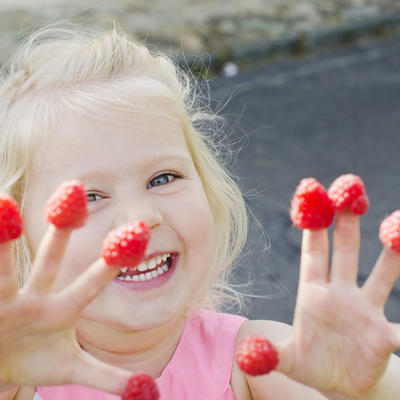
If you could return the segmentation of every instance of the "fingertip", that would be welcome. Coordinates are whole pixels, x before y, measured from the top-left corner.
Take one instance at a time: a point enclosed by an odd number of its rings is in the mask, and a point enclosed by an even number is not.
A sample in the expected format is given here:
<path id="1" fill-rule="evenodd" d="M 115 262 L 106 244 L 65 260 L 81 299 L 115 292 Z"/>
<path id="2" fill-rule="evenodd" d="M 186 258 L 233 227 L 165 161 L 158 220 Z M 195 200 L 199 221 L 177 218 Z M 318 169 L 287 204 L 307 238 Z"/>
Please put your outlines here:
<path id="1" fill-rule="evenodd" d="M 291 200 L 290 217 L 293 224 L 300 229 L 316 229 L 329 227 L 333 222 L 335 211 L 333 204 L 324 186 L 314 178 L 311 177 L 302 179 L 296 189 Z"/>
<path id="2" fill-rule="evenodd" d="M 400 262 L 400 252 L 384 245 L 382 247 L 382 252 L 381 254 L 384 259 L 392 264 L 399 264 Z"/>
<path id="3" fill-rule="evenodd" d="M 293 367 L 293 358 L 294 352 L 292 348 L 293 340 L 289 338 L 278 342 L 274 344 L 276 350 L 278 354 L 278 363 L 275 370 L 282 373 L 286 375 L 290 375 L 292 371 Z"/>
<path id="4" fill-rule="evenodd" d="M 59 237 L 66 237 L 70 235 L 71 232 L 72 234 L 73 229 L 71 228 L 61 228 L 51 223 L 48 223 L 48 231 L 51 235 Z"/>
<path id="5" fill-rule="evenodd" d="M 361 177 L 352 173 L 348 173 L 340 176 L 334 180 L 328 189 L 328 195 L 332 202 L 336 210 L 350 209 L 353 213 L 361 215 L 365 214 L 369 207 L 369 200 L 364 183 Z"/>
<path id="6" fill-rule="evenodd" d="M 400 210 L 396 210 L 382 221 L 379 228 L 379 238 L 385 248 L 390 249 L 396 252 L 400 253 Z"/>
<path id="7" fill-rule="evenodd" d="M 317 251 L 325 250 L 328 245 L 328 233 L 326 228 L 321 228 L 319 229 L 304 229 L 302 239 L 302 251 L 310 252 L 313 253 Z"/>
<path id="8" fill-rule="evenodd" d="M 40 247 L 52 247 L 56 249 L 56 251 L 64 251 L 66 244 L 68 241 L 72 232 L 72 229 L 61 229 L 56 226 L 52 224 L 49 224 L 45 233 L 45 235 L 42 240 L 42 243 Z"/>
<path id="9" fill-rule="evenodd" d="M 156 400 L 160 399 L 160 394 L 156 383 L 154 379 L 149 375 L 144 373 L 140 373 L 131 376 L 128 380 L 121 397 L 121 400 L 133 400 L 137 399 Z"/>
<path id="10" fill-rule="evenodd" d="M 343 227 L 355 228 L 353 227 L 359 228 L 358 227 L 360 220 L 361 215 L 359 214 L 354 213 L 350 208 L 346 207 L 345 209 L 337 211 L 337 217 L 335 225 L 335 228 L 345 226 Z"/>
<path id="11" fill-rule="evenodd" d="M 340 210 L 337 210 L 337 216 L 340 217 L 358 218 L 360 217 L 360 214 L 355 213 L 350 207 L 346 207 Z"/>
<path id="12" fill-rule="evenodd" d="M 115 278 L 119 273 L 121 268 L 109 265 L 108 265 L 106 261 L 103 257 L 99 257 L 93 264 L 92 262 L 91 268 L 101 271 L 101 274 L 106 276 L 109 279 Z"/>
<path id="13" fill-rule="evenodd" d="M 360 196 L 356 199 L 350 204 L 350 208 L 352 211 L 354 213 L 361 216 L 362 215 L 366 214 L 369 208 L 369 199 L 366 193 L 365 195 Z"/>
<path id="14" fill-rule="evenodd" d="M 133 267 L 137 266 L 143 258 L 150 238 L 150 229 L 148 225 L 142 221 L 138 220 L 119 227 L 108 233 L 102 244 L 101 255 L 106 261 L 108 265 L 117 267 L 125 267 L 123 266 Z"/>
<path id="15" fill-rule="evenodd" d="M 254 335 L 254 334 L 245 337 L 241 340 L 237 348 L 235 360 L 240 369 L 245 373 L 252 376 L 263 375 L 267 374 L 276 369 L 279 362 L 279 356 L 276 347 L 266 338 L 260 335 Z"/>
<path id="16" fill-rule="evenodd" d="M 48 199 L 43 209 L 43 214 L 46 221 L 56 226 L 60 229 L 77 229 L 81 227 L 85 224 L 88 217 L 87 198 L 83 182 L 76 180 L 62 182 Z"/>
<path id="17" fill-rule="evenodd" d="M 94 269 L 99 270 L 101 271 L 101 275 L 108 281 L 110 281 L 114 279 L 118 276 L 121 271 L 119 266 L 112 265 L 108 264 L 105 258 L 101 256 L 92 264 L 92 265 Z"/>
<path id="18" fill-rule="evenodd" d="M 112 281 L 121 273 L 121 269 L 118 267 L 112 266 L 107 264 L 105 260 L 101 257 L 96 260 L 94 264 L 98 265 L 97 266 L 96 269 L 101 272 L 98 273 L 99 277 L 98 279 L 103 282 L 99 282 L 99 286 L 104 287 L 110 283 Z"/>
<path id="19" fill-rule="evenodd" d="M 4 243 L 10 241 L 14 241 L 22 235 L 24 227 L 24 222 L 18 205 L 14 198 L 9 195 L 5 193 L 0 193 L 0 243 Z"/>

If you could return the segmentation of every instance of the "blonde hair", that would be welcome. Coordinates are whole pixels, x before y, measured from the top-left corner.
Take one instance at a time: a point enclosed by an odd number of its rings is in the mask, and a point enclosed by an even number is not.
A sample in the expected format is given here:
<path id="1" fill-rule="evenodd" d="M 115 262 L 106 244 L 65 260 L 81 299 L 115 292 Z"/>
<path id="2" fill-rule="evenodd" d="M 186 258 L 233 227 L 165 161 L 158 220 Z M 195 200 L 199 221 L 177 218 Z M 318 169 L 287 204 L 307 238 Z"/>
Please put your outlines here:
<path id="1" fill-rule="evenodd" d="M 68 107 L 75 111 L 103 117 L 95 113 L 99 104 L 126 111 L 132 109 L 132 102 L 129 98 L 130 83 L 134 83 L 136 88 L 143 83 L 148 84 L 143 92 L 144 97 L 156 95 L 166 100 L 180 120 L 191 155 L 209 202 L 215 225 L 216 235 L 215 254 L 208 278 L 204 284 L 204 294 L 191 305 L 217 310 L 229 304 L 243 305 L 243 298 L 228 284 L 233 263 L 243 248 L 247 234 L 247 221 L 246 206 L 240 190 L 225 166 L 219 147 L 215 139 L 221 133 L 220 128 L 223 118 L 210 111 L 210 107 L 199 102 L 199 87 L 197 79 L 180 69 L 172 59 L 158 51 L 150 52 L 144 45 L 132 40 L 115 25 L 110 31 L 100 32 L 70 23 L 49 25 L 35 32 L 20 45 L 14 56 L 2 69 L 0 92 L 0 190 L 13 196 L 23 213 L 31 160 L 36 144 L 50 134 L 58 112 Z M 15 243 L 18 283 L 22 287 L 28 278 L 32 265 L 32 256 L 28 240 L 24 234 Z M 141 105 L 135 104 L 135 110 Z"/>

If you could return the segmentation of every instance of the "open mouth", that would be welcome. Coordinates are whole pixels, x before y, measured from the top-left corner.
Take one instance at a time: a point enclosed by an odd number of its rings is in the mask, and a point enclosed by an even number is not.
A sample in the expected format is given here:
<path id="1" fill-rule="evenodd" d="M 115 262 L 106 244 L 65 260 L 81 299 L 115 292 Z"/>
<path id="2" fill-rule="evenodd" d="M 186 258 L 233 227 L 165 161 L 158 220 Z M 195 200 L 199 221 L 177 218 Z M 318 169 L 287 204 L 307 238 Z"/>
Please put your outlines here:
<path id="1" fill-rule="evenodd" d="M 123 267 L 120 273 L 116 278 L 122 281 L 131 281 L 140 282 L 149 281 L 158 277 L 166 273 L 170 268 L 172 264 L 174 257 L 176 257 L 176 253 L 164 253 L 166 254 L 159 255 L 141 263 L 137 266 L 133 268 Z"/>

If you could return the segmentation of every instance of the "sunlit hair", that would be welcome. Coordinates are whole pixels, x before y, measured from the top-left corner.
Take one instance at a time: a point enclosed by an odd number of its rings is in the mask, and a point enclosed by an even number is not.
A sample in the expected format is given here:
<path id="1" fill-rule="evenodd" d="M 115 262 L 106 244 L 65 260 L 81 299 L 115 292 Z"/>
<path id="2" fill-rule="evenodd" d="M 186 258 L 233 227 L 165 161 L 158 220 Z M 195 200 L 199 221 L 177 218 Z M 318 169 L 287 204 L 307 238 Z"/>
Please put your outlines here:
<path id="1" fill-rule="evenodd" d="M 142 44 L 130 38 L 115 25 L 110 31 L 100 32 L 70 23 L 47 26 L 35 32 L 20 45 L 13 57 L 2 69 L 0 92 L 0 190 L 13 196 L 23 212 L 31 162 L 36 146 L 52 133 L 57 117 L 67 109 L 93 118 L 112 119 L 115 124 L 115 112 L 127 113 L 138 112 L 152 114 L 151 101 L 155 98 L 164 103 L 166 115 L 178 117 L 183 129 L 188 147 L 207 196 L 214 220 L 216 233 L 215 256 L 204 285 L 190 307 L 198 306 L 218 310 L 230 303 L 243 304 L 242 296 L 228 285 L 232 264 L 243 248 L 247 233 L 247 219 L 245 203 L 240 190 L 225 167 L 216 138 L 220 136 L 224 119 L 212 112 L 208 102 L 198 101 L 202 97 L 199 81 L 183 70 L 168 56 L 158 51 L 150 51 Z M 24 235 L 15 242 L 18 283 L 21 288 L 27 280 L 32 266 L 29 239 Z M 118 123 L 125 123 L 121 118 Z"/>

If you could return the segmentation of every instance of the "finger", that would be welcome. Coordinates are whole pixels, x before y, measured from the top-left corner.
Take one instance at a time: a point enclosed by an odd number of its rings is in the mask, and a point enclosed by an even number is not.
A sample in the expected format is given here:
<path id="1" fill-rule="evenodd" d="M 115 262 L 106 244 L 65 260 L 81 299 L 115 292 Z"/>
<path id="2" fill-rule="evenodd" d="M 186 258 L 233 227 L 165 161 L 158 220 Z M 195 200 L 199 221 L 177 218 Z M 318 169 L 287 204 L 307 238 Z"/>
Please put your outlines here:
<path id="1" fill-rule="evenodd" d="M 73 305 L 74 311 L 79 313 L 102 291 L 104 287 L 112 281 L 120 272 L 120 268 L 111 267 L 106 264 L 103 258 L 99 258 L 83 273 L 71 284 L 60 292 L 58 296 L 61 302 L 68 302 L 68 304 Z"/>
<path id="2" fill-rule="evenodd" d="M 70 383 L 97 388 L 97 389 L 121 395 L 129 379 L 133 374 L 133 372 L 114 366 L 102 362 L 92 356 L 88 352 L 83 352 L 83 355 L 78 358 L 80 358 L 73 371 Z"/>
<path id="3" fill-rule="evenodd" d="M 390 324 L 392 331 L 392 339 L 395 349 L 400 349 L 400 323 L 390 323 Z"/>
<path id="4" fill-rule="evenodd" d="M 275 349 L 278 353 L 278 360 L 279 358 L 278 364 L 276 368 L 276 371 L 283 373 L 286 375 L 290 375 L 292 373 L 294 364 L 294 357 L 295 353 L 294 348 L 294 343 L 292 338 L 288 338 L 275 343 L 274 344 Z"/>
<path id="5" fill-rule="evenodd" d="M 312 281 L 321 281 L 326 282 L 328 278 L 329 262 L 329 246 L 327 230 L 325 229 L 315 229 L 311 230 L 305 229 L 303 232 L 301 254 L 300 269 L 299 288 L 304 283 Z"/>
<path id="6" fill-rule="evenodd" d="M 50 225 L 39 246 L 32 269 L 31 276 L 26 286 L 27 290 L 33 290 L 37 292 L 49 292 L 52 288 L 55 280 L 59 271 L 59 268 L 67 246 L 72 230 L 70 229 L 57 229 L 54 225 Z"/>
<path id="7" fill-rule="evenodd" d="M 17 284 L 16 273 L 14 261 L 13 241 L 7 241 L 0 244 L 0 301 L 14 296 L 17 294 Z"/>
<path id="8" fill-rule="evenodd" d="M 392 289 L 400 274 L 400 254 L 394 250 L 384 247 L 371 273 L 362 288 L 362 290 L 371 303 L 381 308 L 384 307 Z"/>
<path id="9" fill-rule="evenodd" d="M 360 236 L 360 217 L 352 212 L 347 210 L 345 211 L 338 211 L 336 225 L 334 230 L 332 256 L 330 275 L 330 280 L 340 280 L 356 282 L 357 280 L 359 258 Z"/>

